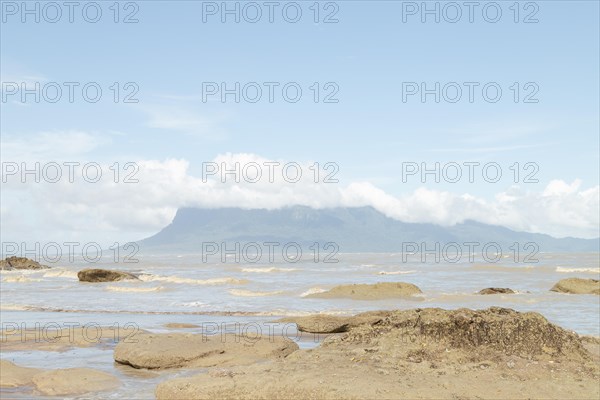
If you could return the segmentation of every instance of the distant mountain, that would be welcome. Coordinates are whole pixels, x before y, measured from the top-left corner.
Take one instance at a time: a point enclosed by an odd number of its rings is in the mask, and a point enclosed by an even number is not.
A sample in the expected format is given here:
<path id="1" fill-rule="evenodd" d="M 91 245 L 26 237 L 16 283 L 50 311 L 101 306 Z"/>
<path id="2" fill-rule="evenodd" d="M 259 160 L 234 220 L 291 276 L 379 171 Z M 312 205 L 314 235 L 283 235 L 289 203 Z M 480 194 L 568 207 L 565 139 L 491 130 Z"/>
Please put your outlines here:
<path id="1" fill-rule="evenodd" d="M 466 249 L 463 244 L 467 242 L 476 242 L 481 244 L 478 249 L 484 244 L 494 242 L 499 244 L 505 253 L 516 241 L 524 252 L 523 246 L 531 241 L 539 246 L 539 252 L 559 251 L 574 252 L 599 251 L 600 239 L 556 238 L 547 235 L 513 231 L 507 228 L 470 221 L 449 227 L 426 223 L 406 223 L 388 217 L 371 207 L 316 209 L 303 206 L 294 206 L 277 210 L 229 208 L 209 209 L 183 208 L 178 211 L 172 223 L 155 235 L 139 242 L 141 251 L 167 252 L 200 252 L 203 242 L 229 243 L 268 242 L 288 243 L 295 242 L 307 247 L 314 243 L 336 242 L 340 252 L 399 252 L 403 250 L 403 243 L 426 243 L 428 248 L 434 248 L 436 241 L 442 247 L 449 243 L 457 243 Z"/>

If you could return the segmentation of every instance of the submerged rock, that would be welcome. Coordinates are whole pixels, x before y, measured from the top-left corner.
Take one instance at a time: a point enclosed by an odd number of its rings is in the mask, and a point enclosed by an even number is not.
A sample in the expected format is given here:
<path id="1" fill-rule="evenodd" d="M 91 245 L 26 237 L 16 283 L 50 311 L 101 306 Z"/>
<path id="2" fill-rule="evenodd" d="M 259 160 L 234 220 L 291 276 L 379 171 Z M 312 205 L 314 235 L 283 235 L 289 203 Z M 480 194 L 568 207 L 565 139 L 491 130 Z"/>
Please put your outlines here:
<path id="1" fill-rule="evenodd" d="M 373 300 L 393 298 L 406 297 L 422 293 L 422 292 L 416 285 L 402 282 L 384 282 L 373 284 L 357 284 L 336 286 L 328 291 L 317 293 L 313 293 L 306 296 L 306 298 L 349 298 L 359 300 Z"/>
<path id="2" fill-rule="evenodd" d="M 563 279 L 556 283 L 550 290 L 556 292 L 568 293 L 573 294 L 593 294 L 600 295 L 600 281 L 593 279 L 571 278 L 566 278 L 568 279 Z"/>
<path id="3" fill-rule="evenodd" d="M 21 367 L 7 360 L 0 360 L 0 387 L 15 387 L 31 385 L 33 376 L 43 371 L 35 368 Z"/>
<path id="4" fill-rule="evenodd" d="M 298 345 L 290 339 L 280 337 L 251 335 L 247 336 L 231 334 L 210 336 L 199 334 L 172 333 L 174 334 L 141 334 L 136 336 L 135 342 L 119 342 L 114 351 L 114 360 L 119 363 L 129 365 L 135 368 L 155 369 L 185 367 L 205 367 L 221 365 L 238 365 L 249 364 L 261 360 L 282 358 L 298 349 Z"/>
<path id="5" fill-rule="evenodd" d="M 4 260 L 0 260 L 0 270 L 32 270 L 47 269 L 51 267 L 43 265 L 36 261 L 29 259 L 25 257 L 18 257 L 14 256 L 12 257 L 8 257 Z"/>
<path id="6" fill-rule="evenodd" d="M 189 323 L 166 323 L 168 324 L 164 324 L 164 327 L 171 329 L 178 329 L 195 328 L 199 328 L 202 326 L 198 325 Z"/>
<path id="7" fill-rule="evenodd" d="M 112 389 L 120 385 L 120 381 L 112 375 L 104 372 L 88 368 L 76 368 L 49 370 L 38 369 L 19 366 L 7 360 L 0 360 L 0 387 L 12 387 L 35 386 L 37 392 L 44 395 L 53 396 L 66 396 L 79 395 Z"/>
<path id="8" fill-rule="evenodd" d="M 69 368 L 67 369 L 50 370 L 35 375 L 32 380 L 36 387 L 37 391 L 45 395 L 52 396 L 80 395 L 86 393 L 102 391 L 113 389 L 120 385 L 120 381 L 114 376 L 105 372 L 88 368 Z"/>
<path id="9" fill-rule="evenodd" d="M 512 289 L 508 288 L 485 288 L 478 292 L 478 294 L 484 295 L 497 294 L 513 294 L 515 293 Z"/>
<path id="10" fill-rule="evenodd" d="M 78 272 L 78 277 L 79 281 L 84 282 L 109 282 L 125 280 L 133 279 L 134 280 L 139 279 L 134 275 L 126 272 L 114 270 L 94 269 L 86 269 Z"/>
<path id="11" fill-rule="evenodd" d="M 4 353 L 15 351 L 42 351 L 61 352 L 76 348 L 86 348 L 109 343 L 119 339 L 132 341 L 136 339 L 137 335 L 146 331 L 140 329 L 135 325 L 124 325 L 122 329 L 115 330 L 114 326 L 102 326 L 94 324 L 90 326 L 66 326 L 62 327 L 47 325 L 43 329 L 30 327 L 24 329 L 16 323 L 6 322 L 4 326 L 4 330 L 0 331 L 0 350 Z"/>

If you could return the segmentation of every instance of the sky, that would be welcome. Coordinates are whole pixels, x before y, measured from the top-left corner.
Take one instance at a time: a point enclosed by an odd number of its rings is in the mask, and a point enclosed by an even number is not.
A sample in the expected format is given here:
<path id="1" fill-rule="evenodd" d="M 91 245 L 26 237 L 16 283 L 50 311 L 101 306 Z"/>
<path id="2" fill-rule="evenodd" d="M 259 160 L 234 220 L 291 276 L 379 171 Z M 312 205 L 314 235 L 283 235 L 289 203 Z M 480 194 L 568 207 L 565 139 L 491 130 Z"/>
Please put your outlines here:
<path id="1" fill-rule="evenodd" d="M 179 207 L 211 207 L 276 208 L 299 204 L 320 208 L 371 205 L 388 216 L 408 222 L 430 222 L 448 226 L 470 219 L 523 231 L 589 238 L 599 237 L 599 85 L 599 5 L 598 1 L 475 2 L 472 9 L 461 2 L 342 1 L 330 2 L 209 2 L 193 1 L 75 2 L 72 10 L 62 2 L 1 2 L 0 44 L 2 189 L 0 210 L 2 242 L 96 241 L 102 244 L 140 240 L 168 225 Z M 259 182 L 218 173 L 237 164 L 251 169 L 259 165 L 263 175 Z M 294 183 L 281 171 L 289 163 L 304 174 Z M 89 164 L 103 173 L 99 180 L 90 179 Z M 273 182 L 265 177 L 270 162 L 275 167 Z M 51 174 L 57 163 L 62 177 L 54 183 Z M 71 164 L 75 179 L 66 179 Z M 439 174 L 421 174 L 437 167 Z M 37 166 L 40 173 L 23 174 Z"/>

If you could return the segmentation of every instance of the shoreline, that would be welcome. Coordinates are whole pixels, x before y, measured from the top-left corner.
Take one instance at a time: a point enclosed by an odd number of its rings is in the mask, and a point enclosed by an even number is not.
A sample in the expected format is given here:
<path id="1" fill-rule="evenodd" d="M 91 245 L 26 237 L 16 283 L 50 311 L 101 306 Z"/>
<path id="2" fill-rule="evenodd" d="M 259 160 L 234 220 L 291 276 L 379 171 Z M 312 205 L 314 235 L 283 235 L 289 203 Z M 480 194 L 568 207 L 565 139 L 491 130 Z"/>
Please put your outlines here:
<path id="1" fill-rule="evenodd" d="M 44 369 L 46 375 L 53 376 L 49 368 L 81 368 L 89 363 L 103 380 L 114 386 L 116 380 L 120 382 L 120 387 L 92 393 L 85 398 L 104 398 L 108 396 L 131 397 L 141 389 L 142 398 L 172 399 L 179 398 L 208 398 L 201 389 L 207 386 L 222 398 L 278 398 L 285 393 L 294 398 L 316 397 L 321 398 L 389 398 L 390 393 L 403 393 L 408 397 L 420 394 L 422 398 L 447 398 L 458 393 L 465 398 L 481 396 L 489 386 L 509 397 L 514 396 L 514 388 L 520 387 L 529 397 L 546 387 L 553 387 L 556 392 L 547 398 L 563 398 L 566 390 L 572 390 L 572 398 L 584 398 L 597 394 L 591 385 L 592 379 L 600 378 L 600 338 L 572 333 L 550 323 L 538 313 L 524 313 L 493 307 L 485 310 L 456 309 L 452 310 L 434 309 L 382 310 L 349 317 L 321 314 L 299 317 L 305 321 L 314 317 L 319 321 L 330 318 L 341 320 L 361 317 L 354 325 L 349 325 L 343 332 L 322 334 L 319 341 L 284 354 L 282 358 L 270 359 L 267 352 L 254 361 L 246 356 L 230 356 L 225 364 L 218 360 L 204 364 L 154 369 L 134 368 L 114 363 L 113 354 L 122 345 L 110 340 L 92 345 L 76 342 L 70 343 L 64 348 L 38 347 L 29 335 L 30 344 L 20 343 L 12 351 L 6 340 L 2 340 L 2 360 L 15 362 L 10 368 L 29 367 Z M 176 338 L 182 342 L 180 347 L 197 335 L 203 336 L 199 325 L 185 324 L 183 320 L 163 319 L 163 329 L 141 329 L 139 338 L 167 338 L 166 342 L 146 345 L 154 352 L 172 351 L 169 343 Z M 30 383 L 22 387 L 0 389 L 4 397 L 27 398 L 38 393 Z M 484 320 L 491 328 L 470 333 L 468 326 L 454 325 L 465 318 L 473 321 Z M 215 331 L 213 336 L 226 352 L 235 351 L 235 339 L 218 340 L 223 331 Z M 470 342 L 470 336 L 489 335 L 495 347 Z M 121 357 L 134 357 L 146 347 L 134 343 Z M 373 382 L 388 383 L 379 394 L 373 391 Z M 411 333 L 414 325 L 413 321 L 420 321 L 422 334 Z M 299 381 L 304 382 L 291 391 L 288 385 Z M 294 317 L 287 317 L 286 323 L 296 324 Z M 301 333 L 303 337 L 315 338 L 314 334 Z M 82 374 L 96 374 L 95 371 L 77 371 Z M 152 362 L 163 363 L 161 356 Z M 577 372 L 584 365 L 586 373 Z M 502 398 L 491 394 L 485 398 Z M 535 337 L 538 333 L 544 335 L 540 340 Z M 519 335 L 510 334 L 516 328 Z M 69 390 L 69 384 L 64 384 L 64 390 Z M 398 382 L 392 376 L 402 377 Z M 56 358 L 57 364 L 48 361 Z"/>

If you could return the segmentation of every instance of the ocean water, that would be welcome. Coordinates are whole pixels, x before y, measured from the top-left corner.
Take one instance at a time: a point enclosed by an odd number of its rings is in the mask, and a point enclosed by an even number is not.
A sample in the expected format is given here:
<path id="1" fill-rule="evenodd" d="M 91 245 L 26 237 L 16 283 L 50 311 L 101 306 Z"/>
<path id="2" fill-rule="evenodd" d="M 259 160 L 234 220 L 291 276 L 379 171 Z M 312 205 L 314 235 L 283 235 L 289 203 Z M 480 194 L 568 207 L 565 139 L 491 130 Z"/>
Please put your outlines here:
<path id="1" fill-rule="evenodd" d="M 338 263 L 315 262 L 311 257 L 286 262 L 282 260 L 263 263 L 234 262 L 218 263 L 203 263 L 200 255 L 150 255 L 138 256 L 139 263 L 112 264 L 108 258 L 92 264 L 81 261 L 65 264 L 50 264 L 51 269 L 34 271 L 4 271 L 0 273 L 2 296 L 2 319 L 8 315 L 22 323 L 35 322 L 33 316 L 45 311 L 67 319 L 69 313 L 96 315 L 126 313 L 133 320 L 145 315 L 155 315 L 156 323 L 169 322 L 177 316 L 227 315 L 266 316 L 300 315 L 314 313 L 351 314 L 367 310 L 436 307 L 451 309 L 462 307 L 485 308 L 492 306 L 510 307 L 522 311 L 538 311 L 555 323 L 583 334 L 600 335 L 600 297 L 592 295 L 568 295 L 548 291 L 558 280 L 569 277 L 600 278 L 599 253 L 539 253 L 535 263 L 516 263 L 508 256 L 493 264 L 477 256 L 454 264 L 432 260 L 425 263 L 411 258 L 405 259 L 398 253 L 337 254 Z M 424 293 L 412 299 L 369 301 L 305 298 L 307 294 L 322 291 L 339 284 L 390 282 L 410 282 L 420 287 Z M 80 283 L 76 273 L 83 268 L 107 268 L 125 270 L 139 275 L 141 281 L 125 281 L 105 283 Z M 486 287 L 508 287 L 519 292 L 514 295 L 480 296 L 475 292 Z"/>
<path id="2" fill-rule="evenodd" d="M 200 254 L 140 255 L 138 263 L 114 264 L 107 258 L 93 264 L 77 261 L 66 264 L 51 264 L 52 269 L 35 271 L 1 271 L 1 295 L 0 318 L 4 331 L 20 326 L 30 328 L 71 324 L 120 327 L 120 338 L 132 327 L 155 332 L 168 332 L 164 324 L 177 322 L 192 323 L 200 326 L 186 331 L 216 334 L 227 330 L 233 332 L 251 326 L 252 332 L 284 334 L 297 340 L 303 349 L 317 345 L 324 337 L 296 337 L 296 331 L 282 324 L 269 325 L 271 321 L 283 316 L 317 313 L 350 314 L 371 310 L 437 307 L 448 309 L 464 307 L 478 309 L 496 306 L 539 312 L 552 322 L 581 334 L 600 336 L 600 295 L 568 295 L 548 291 L 558 280 L 569 277 L 600 279 L 600 255 L 596 253 L 540 253 L 535 263 L 514 262 L 509 256 L 492 263 L 479 257 L 455 263 L 403 259 L 399 253 L 363 254 L 339 254 L 337 263 L 316 262 L 311 256 L 295 260 L 254 263 L 229 261 L 224 263 L 203 263 Z M 118 390 L 84 398 L 152 398 L 155 385 L 165 379 L 199 371 L 137 371 L 115 364 L 112 359 L 113 342 L 82 349 L 76 348 L 61 352 L 37 351 L 2 351 L 2 357 L 21 365 L 48 368 L 87 366 L 115 374 L 124 383 Z M 412 298 L 375 301 L 305 298 L 307 294 L 319 292 L 340 284 L 390 282 L 410 282 L 420 287 L 424 294 Z M 113 268 L 139 274 L 140 280 L 105 283 L 80 283 L 76 273 L 83 268 Z M 476 292 L 487 287 L 509 287 L 518 294 L 478 296 Z M 33 394 L 25 389 L 2 389 L 2 394 L 25 398 Z"/>

